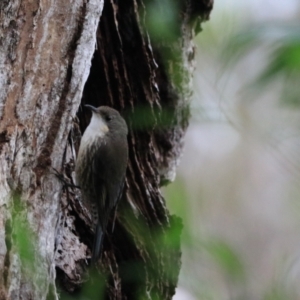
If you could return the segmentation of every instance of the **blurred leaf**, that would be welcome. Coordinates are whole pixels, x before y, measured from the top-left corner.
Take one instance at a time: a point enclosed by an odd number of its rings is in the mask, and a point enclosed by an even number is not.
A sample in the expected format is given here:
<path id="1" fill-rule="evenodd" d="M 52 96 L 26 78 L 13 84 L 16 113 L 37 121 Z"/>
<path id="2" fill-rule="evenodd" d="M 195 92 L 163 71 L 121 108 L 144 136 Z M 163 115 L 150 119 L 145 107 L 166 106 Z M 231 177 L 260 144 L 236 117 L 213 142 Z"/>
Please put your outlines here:
<path id="1" fill-rule="evenodd" d="M 90 271 L 89 269 L 89 274 L 90 278 L 89 279 L 83 286 L 80 294 L 80 298 L 78 299 L 100 299 L 98 300 L 104 299 L 105 284 L 106 282 L 105 276 L 104 276 L 100 273 L 99 273 L 97 269 L 91 269 Z"/>
<path id="2" fill-rule="evenodd" d="M 170 208 L 171 212 L 181 217 L 183 220 L 184 225 L 183 230 L 182 240 L 183 244 L 193 245 L 195 241 L 192 236 L 193 230 L 192 226 L 194 225 L 190 222 L 188 222 L 190 219 L 190 211 L 191 209 L 189 196 L 184 180 L 178 177 L 172 184 L 168 186 L 163 189 L 168 206 Z"/>
<path id="3" fill-rule="evenodd" d="M 146 23 L 146 27 L 150 34 L 151 38 L 156 41 L 162 41 L 166 43 L 170 43 L 174 41 L 178 37 L 180 33 L 180 29 L 178 19 L 178 6 L 177 1 L 167 0 L 155 0 L 153 1 L 148 1 L 147 6 Z"/>
<path id="4" fill-rule="evenodd" d="M 252 28 L 247 27 L 241 30 L 230 38 L 229 39 L 224 48 L 223 55 L 226 62 L 229 60 L 232 62 L 234 62 L 240 57 L 250 51 L 255 47 L 264 43 L 268 43 L 274 46 L 277 44 L 284 46 L 287 45 L 300 44 L 300 25 L 271 23 L 269 23 L 250 27 Z"/>
<path id="5" fill-rule="evenodd" d="M 258 77 L 252 84 L 252 88 L 257 92 L 261 92 L 269 87 L 269 84 L 274 83 L 278 83 L 279 79 L 283 84 L 281 95 L 281 102 L 285 104 L 299 107 L 300 103 L 300 86 L 298 83 L 300 79 L 300 26 L 298 25 L 280 24 L 270 24 L 259 26 L 246 30 L 248 29 L 242 31 L 231 39 L 230 40 L 224 52 L 223 60 L 227 63 L 232 64 L 238 62 L 241 57 L 260 45 L 268 45 L 270 52 L 269 56 L 266 61 L 266 66 Z"/>
<path id="6" fill-rule="evenodd" d="M 275 287 L 274 287 L 265 295 L 264 300 L 285 300 L 294 299 L 294 297 L 291 297 L 290 293 L 287 292 L 285 288 L 281 285 L 279 283 L 279 286 Z"/>
<path id="7" fill-rule="evenodd" d="M 155 60 L 160 66 L 164 65 L 163 69 L 168 73 L 168 78 L 176 88 L 180 89 L 185 78 L 182 57 L 181 35 L 182 37 L 181 28 L 181 17 L 182 13 L 181 9 L 182 3 L 177 0 L 149 0 L 145 2 L 147 9 L 147 13 L 141 13 L 141 18 L 145 18 L 145 30 L 149 35 L 153 49 L 156 54 Z M 155 50 L 159 49 L 159 53 Z"/>
<path id="8" fill-rule="evenodd" d="M 174 112 L 170 109 L 166 109 L 164 108 L 160 109 L 156 108 L 152 108 L 148 106 L 144 106 L 140 105 L 140 106 L 135 107 L 134 111 L 127 111 L 124 116 L 127 121 L 127 123 L 131 124 L 132 129 L 136 131 L 145 131 L 153 129 L 166 129 L 171 127 L 174 121 Z"/>
<path id="9" fill-rule="evenodd" d="M 225 273 L 225 274 L 229 276 L 231 280 L 239 280 L 239 281 L 244 279 L 244 268 L 241 261 L 238 256 L 233 250 L 230 246 L 223 241 L 215 240 L 210 241 L 204 244 L 204 248 L 206 249 L 209 254 Z"/>
<path id="10" fill-rule="evenodd" d="M 289 44 L 285 44 L 280 46 L 276 49 L 274 51 L 271 58 L 269 63 L 265 70 L 262 74 L 258 79 L 258 81 L 263 82 L 268 82 L 274 79 L 274 76 L 278 75 L 291 76 L 299 76 L 300 72 L 300 40 Z"/>

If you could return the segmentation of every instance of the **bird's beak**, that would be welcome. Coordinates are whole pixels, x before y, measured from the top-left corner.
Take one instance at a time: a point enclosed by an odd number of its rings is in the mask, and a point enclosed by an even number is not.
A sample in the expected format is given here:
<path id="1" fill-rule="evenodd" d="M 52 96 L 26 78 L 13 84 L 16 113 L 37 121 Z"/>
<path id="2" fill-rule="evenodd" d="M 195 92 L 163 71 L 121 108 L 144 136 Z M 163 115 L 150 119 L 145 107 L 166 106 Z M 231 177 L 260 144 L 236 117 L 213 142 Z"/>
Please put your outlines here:
<path id="1" fill-rule="evenodd" d="M 97 108 L 91 105 L 83 105 L 86 107 L 91 110 L 91 111 L 96 113 L 97 112 Z"/>

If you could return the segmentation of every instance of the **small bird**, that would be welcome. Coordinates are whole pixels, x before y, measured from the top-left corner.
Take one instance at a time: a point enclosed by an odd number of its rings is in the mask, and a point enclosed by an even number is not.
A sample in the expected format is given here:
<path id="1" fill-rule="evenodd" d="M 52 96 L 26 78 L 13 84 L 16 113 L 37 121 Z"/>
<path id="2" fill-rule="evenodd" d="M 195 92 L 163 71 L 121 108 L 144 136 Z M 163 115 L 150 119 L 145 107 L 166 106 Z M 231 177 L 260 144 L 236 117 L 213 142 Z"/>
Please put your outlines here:
<path id="1" fill-rule="evenodd" d="M 127 140 L 128 128 L 126 123 L 117 110 L 106 106 L 101 106 L 97 108 L 90 105 L 84 105 L 92 111 L 92 118 L 82 137 L 80 145 L 75 168 L 76 180 L 77 185 L 81 188 L 83 202 L 86 208 L 90 211 L 95 231 L 92 253 L 92 264 L 99 259 L 101 251 L 103 239 L 109 218 L 115 209 L 123 189 L 128 159 L 128 145 Z"/>

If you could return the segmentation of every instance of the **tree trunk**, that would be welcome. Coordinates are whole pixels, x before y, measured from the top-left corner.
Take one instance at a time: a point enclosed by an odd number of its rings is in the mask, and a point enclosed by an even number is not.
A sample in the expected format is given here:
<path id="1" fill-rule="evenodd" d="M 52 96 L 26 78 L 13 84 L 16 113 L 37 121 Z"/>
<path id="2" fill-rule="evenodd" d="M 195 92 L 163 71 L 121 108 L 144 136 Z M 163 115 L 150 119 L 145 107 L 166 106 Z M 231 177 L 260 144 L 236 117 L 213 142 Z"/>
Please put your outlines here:
<path id="1" fill-rule="evenodd" d="M 174 33 L 171 40 L 166 41 L 163 35 L 145 27 L 151 8 L 160 2 L 133 0 L 63 0 L 2 0 L 0 4 L 0 117 L 0 299 L 40 299 L 75 298 L 85 295 L 90 299 L 171 299 L 175 291 L 180 265 L 180 237 L 181 223 L 178 218 L 169 214 L 160 191 L 160 186 L 173 180 L 182 148 L 182 139 L 188 123 L 188 101 L 191 93 L 190 86 L 194 48 L 191 40 L 199 22 L 207 19 L 212 6 L 210 1 L 189 1 L 174 5 L 177 28 L 164 23 L 167 30 Z M 89 121 L 89 116 L 81 104 L 86 103 L 97 106 L 108 105 L 120 111 L 126 119 L 129 126 L 129 160 L 124 191 L 116 215 L 116 221 L 112 220 L 104 241 L 104 248 L 97 269 L 92 272 L 88 266 L 93 235 L 89 214 L 80 201 L 80 191 L 74 181 L 74 166 L 81 135 Z"/>

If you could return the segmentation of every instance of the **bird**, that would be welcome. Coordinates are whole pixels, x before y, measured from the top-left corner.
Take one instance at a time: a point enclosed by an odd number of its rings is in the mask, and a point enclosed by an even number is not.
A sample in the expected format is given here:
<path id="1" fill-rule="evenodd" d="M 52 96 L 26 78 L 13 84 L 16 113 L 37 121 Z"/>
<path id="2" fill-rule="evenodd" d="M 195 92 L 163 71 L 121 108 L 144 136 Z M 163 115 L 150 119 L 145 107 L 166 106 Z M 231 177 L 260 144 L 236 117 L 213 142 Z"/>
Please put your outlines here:
<path id="1" fill-rule="evenodd" d="M 94 236 L 91 259 L 93 265 L 100 257 L 104 235 L 106 231 L 108 220 L 116 208 L 117 204 L 121 197 L 124 185 L 126 171 L 128 160 L 128 141 L 127 143 L 128 128 L 124 119 L 116 109 L 106 106 L 95 107 L 91 105 L 84 105 L 93 113 L 90 122 L 82 136 L 75 165 L 75 175 L 76 183 L 81 189 L 83 204 L 91 214 L 92 225 L 95 232 Z"/>

